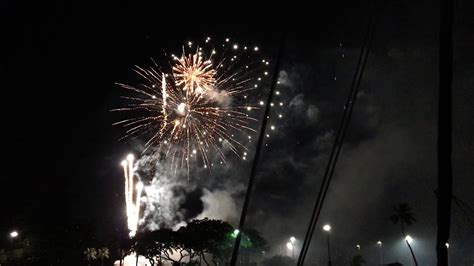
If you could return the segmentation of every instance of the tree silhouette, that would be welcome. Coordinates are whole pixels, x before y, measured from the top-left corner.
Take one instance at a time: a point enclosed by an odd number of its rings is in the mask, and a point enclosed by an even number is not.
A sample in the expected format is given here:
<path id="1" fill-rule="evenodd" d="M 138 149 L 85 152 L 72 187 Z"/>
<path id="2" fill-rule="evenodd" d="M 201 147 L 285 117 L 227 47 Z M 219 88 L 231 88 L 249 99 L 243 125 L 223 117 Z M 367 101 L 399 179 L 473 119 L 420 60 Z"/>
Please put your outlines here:
<path id="1" fill-rule="evenodd" d="M 361 255 L 357 255 L 353 257 L 351 262 L 351 266 L 361 266 L 366 263 L 366 262 L 362 256 Z"/>
<path id="2" fill-rule="evenodd" d="M 107 247 L 97 248 L 97 259 L 100 259 L 101 261 L 101 265 L 103 266 L 104 264 L 104 260 L 109 259 L 110 255 L 110 252 L 108 248 Z"/>
<path id="3" fill-rule="evenodd" d="M 235 235 L 233 234 L 234 228 L 226 222 L 219 220 L 205 219 L 199 220 L 192 220 L 185 226 L 176 231 L 169 229 L 161 229 L 150 232 L 140 232 L 132 239 L 133 245 L 133 249 L 137 254 L 146 257 L 152 266 L 156 264 L 161 265 L 161 260 L 165 260 L 170 262 L 174 265 L 182 264 L 184 258 L 188 258 L 191 263 L 197 256 L 200 262 L 202 259 L 206 265 L 210 265 L 210 262 L 215 265 L 224 265 L 230 257 L 232 252 Z M 266 242 L 257 230 L 248 229 L 241 233 L 243 241 L 241 243 L 242 247 L 249 251 L 255 252 L 259 252 L 265 248 Z"/>
<path id="4" fill-rule="evenodd" d="M 263 266 L 283 266 L 294 265 L 294 263 L 293 259 L 287 256 L 276 255 L 263 261 Z"/>
<path id="5" fill-rule="evenodd" d="M 84 252 L 84 256 L 86 261 L 88 261 L 88 265 L 90 266 L 91 262 L 92 261 L 97 259 L 97 250 L 94 248 L 86 248 L 86 250 Z"/>
<path id="6" fill-rule="evenodd" d="M 395 224 L 400 224 L 401 228 L 402 234 L 405 240 L 411 253 L 413 259 L 416 266 L 418 265 L 415 255 L 410 244 L 408 240 L 406 240 L 405 225 L 409 226 L 416 222 L 416 219 L 412 210 L 408 203 L 402 203 L 397 206 L 393 207 L 394 211 L 394 214 L 390 216 L 391 221 Z"/>

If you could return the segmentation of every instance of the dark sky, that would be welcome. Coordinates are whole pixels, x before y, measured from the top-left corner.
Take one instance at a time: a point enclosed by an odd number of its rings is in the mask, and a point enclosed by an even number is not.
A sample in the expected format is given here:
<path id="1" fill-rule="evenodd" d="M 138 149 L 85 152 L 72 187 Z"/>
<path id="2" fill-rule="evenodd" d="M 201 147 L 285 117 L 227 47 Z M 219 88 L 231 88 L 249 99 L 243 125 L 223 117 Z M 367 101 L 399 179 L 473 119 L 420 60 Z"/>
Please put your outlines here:
<path id="1" fill-rule="evenodd" d="M 209 35 L 216 39 L 229 37 L 243 43 L 257 43 L 270 58 L 274 58 L 280 32 L 286 29 L 289 34 L 280 79 L 281 101 L 285 103 L 284 118 L 278 122 L 276 135 L 267 141 L 250 209 L 249 225 L 257 228 L 274 243 L 275 253 L 291 234 L 301 239 L 305 230 L 327 155 L 356 63 L 365 26 L 365 6 L 338 1 L 310 6 L 279 4 L 258 5 L 238 2 L 226 4 L 209 3 L 148 5 L 83 3 L 21 4 L 8 1 L 1 4 L 3 50 L 1 59 L 3 171 L 0 176 L 2 182 L 0 200 L 2 234 L 12 228 L 49 231 L 57 226 L 87 222 L 95 225 L 98 233 L 109 234 L 124 227 L 121 169 L 117 164 L 130 151 L 141 152 L 137 141 L 118 141 L 124 131 L 111 125 L 121 116 L 108 111 L 121 103 L 122 90 L 113 83 L 118 81 L 135 82 L 131 67 L 148 63 L 149 59 L 180 46 L 184 42 Z M 356 244 L 361 244 L 367 260 L 375 264 L 377 254 L 373 246 L 378 239 L 387 243 L 386 259 L 409 263 L 408 250 L 401 244 L 399 229 L 388 221 L 392 205 L 402 202 L 411 203 L 419 221 L 409 231 L 417 241 L 414 247 L 421 265 L 434 265 L 436 159 L 438 12 L 437 1 L 398 1 L 377 6 L 378 21 L 373 45 L 345 145 L 320 221 L 333 223 L 335 254 L 351 257 Z M 456 8 L 454 106 L 454 194 L 473 208 L 473 162 L 474 154 L 472 88 L 474 25 L 471 19 L 474 7 L 469 1 L 459 1 Z M 201 182 L 191 184 L 198 190 L 197 202 L 200 194 L 209 196 L 208 200 L 224 197 L 239 210 L 250 163 L 232 162 Z M 453 206 L 452 245 L 453 265 L 471 262 L 474 244 L 473 229 L 457 207 Z M 323 236 L 318 231 L 313 242 L 313 260 L 321 262 Z M 230 222 L 234 222 L 238 211 L 226 209 Z M 185 206 L 195 213 L 203 204 L 190 204 Z"/>

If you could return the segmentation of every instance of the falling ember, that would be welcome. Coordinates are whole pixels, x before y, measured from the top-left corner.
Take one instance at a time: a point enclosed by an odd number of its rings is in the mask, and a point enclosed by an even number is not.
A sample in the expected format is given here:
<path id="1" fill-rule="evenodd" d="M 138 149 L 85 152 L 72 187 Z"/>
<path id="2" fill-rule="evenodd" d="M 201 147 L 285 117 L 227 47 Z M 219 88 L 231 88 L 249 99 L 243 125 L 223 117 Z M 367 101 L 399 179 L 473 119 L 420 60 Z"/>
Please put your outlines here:
<path id="1" fill-rule="evenodd" d="M 137 232 L 140 213 L 140 199 L 143 189 L 143 184 L 138 180 L 134 187 L 134 180 L 135 176 L 133 166 L 134 160 L 134 156 L 130 153 L 125 161 L 124 159 L 121 164 L 124 170 L 125 184 L 125 199 L 126 205 L 127 223 L 130 237 L 133 237 Z"/>
<path id="2" fill-rule="evenodd" d="M 250 92 L 257 89 L 257 73 L 269 74 L 265 69 L 268 61 L 254 60 L 259 63 L 247 62 L 249 57 L 243 53 L 251 53 L 245 49 L 239 49 L 239 44 L 231 44 L 226 42 L 223 48 L 205 49 L 209 46 L 200 47 L 189 42 L 187 46 L 183 46 L 183 51 L 180 57 L 173 54 L 169 65 L 157 65 L 147 68 L 135 67 L 134 71 L 143 78 L 143 82 L 136 86 L 132 86 L 124 84 L 118 84 L 136 95 L 124 97 L 130 101 L 126 108 L 115 109 L 119 111 L 133 111 L 140 112 L 139 116 L 116 123 L 122 125 L 127 129 L 125 137 L 144 135 L 148 138 L 145 147 L 145 151 L 159 152 L 172 159 L 171 163 L 176 168 L 185 167 L 189 170 L 191 160 L 206 168 L 213 165 L 212 160 L 218 160 L 225 163 L 224 146 L 239 157 L 242 149 L 246 151 L 246 144 L 242 144 L 239 139 L 255 131 L 252 126 L 257 120 L 251 116 L 257 108 L 250 101 L 248 96 Z M 253 53 L 259 50 L 256 46 Z M 207 37 L 206 44 L 211 39 Z"/>

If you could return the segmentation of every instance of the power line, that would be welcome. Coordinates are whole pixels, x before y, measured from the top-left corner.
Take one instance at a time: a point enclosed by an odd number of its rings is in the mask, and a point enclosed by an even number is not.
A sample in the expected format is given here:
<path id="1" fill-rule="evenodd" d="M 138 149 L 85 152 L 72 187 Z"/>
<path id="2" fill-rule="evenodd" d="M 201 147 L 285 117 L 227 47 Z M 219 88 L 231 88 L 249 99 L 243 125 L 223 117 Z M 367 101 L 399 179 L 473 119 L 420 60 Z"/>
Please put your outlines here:
<path id="1" fill-rule="evenodd" d="M 375 28 L 375 7 L 372 7 L 371 14 L 368 22 L 366 34 L 354 75 L 351 85 L 349 94 L 344 107 L 343 115 L 339 125 L 336 137 L 324 175 L 320 190 L 318 194 L 314 208 L 306 234 L 297 264 L 299 266 L 303 265 L 306 257 L 317 222 L 333 175 L 337 161 L 347 130 L 348 125 L 350 120 L 362 77 L 367 60 Z"/>

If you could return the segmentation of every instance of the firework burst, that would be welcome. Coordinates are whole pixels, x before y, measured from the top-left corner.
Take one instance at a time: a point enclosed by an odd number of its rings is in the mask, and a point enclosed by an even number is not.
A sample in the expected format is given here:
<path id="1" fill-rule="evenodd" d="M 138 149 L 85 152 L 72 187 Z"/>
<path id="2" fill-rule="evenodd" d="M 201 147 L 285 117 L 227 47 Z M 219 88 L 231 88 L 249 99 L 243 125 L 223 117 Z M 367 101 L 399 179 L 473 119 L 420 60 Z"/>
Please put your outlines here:
<path id="1" fill-rule="evenodd" d="M 249 135 L 254 132 L 253 125 L 256 120 L 251 113 L 257 108 L 250 100 L 250 94 L 262 84 L 264 78 L 268 73 L 263 69 L 269 65 L 267 60 L 258 61 L 253 59 L 258 52 L 258 47 L 249 48 L 245 46 L 240 49 L 238 44 L 230 44 L 228 39 L 218 48 L 210 46 L 208 37 L 203 47 L 193 46 L 191 42 L 184 46 L 180 57 L 172 55 L 164 66 L 154 62 L 153 66 L 145 68 L 135 66 L 134 71 L 144 80 L 141 84 L 132 86 L 124 84 L 118 85 L 132 92 L 133 96 L 124 97 L 130 102 L 127 106 L 116 110 L 134 112 L 134 117 L 115 123 L 127 128 L 125 137 L 144 135 L 148 138 L 144 149 L 164 154 L 175 168 L 187 167 L 189 173 L 190 164 L 193 160 L 198 165 L 210 169 L 215 159 L 225 163 L 225 154 L 228 149 L 240 158 L 245 158 Z"/>

